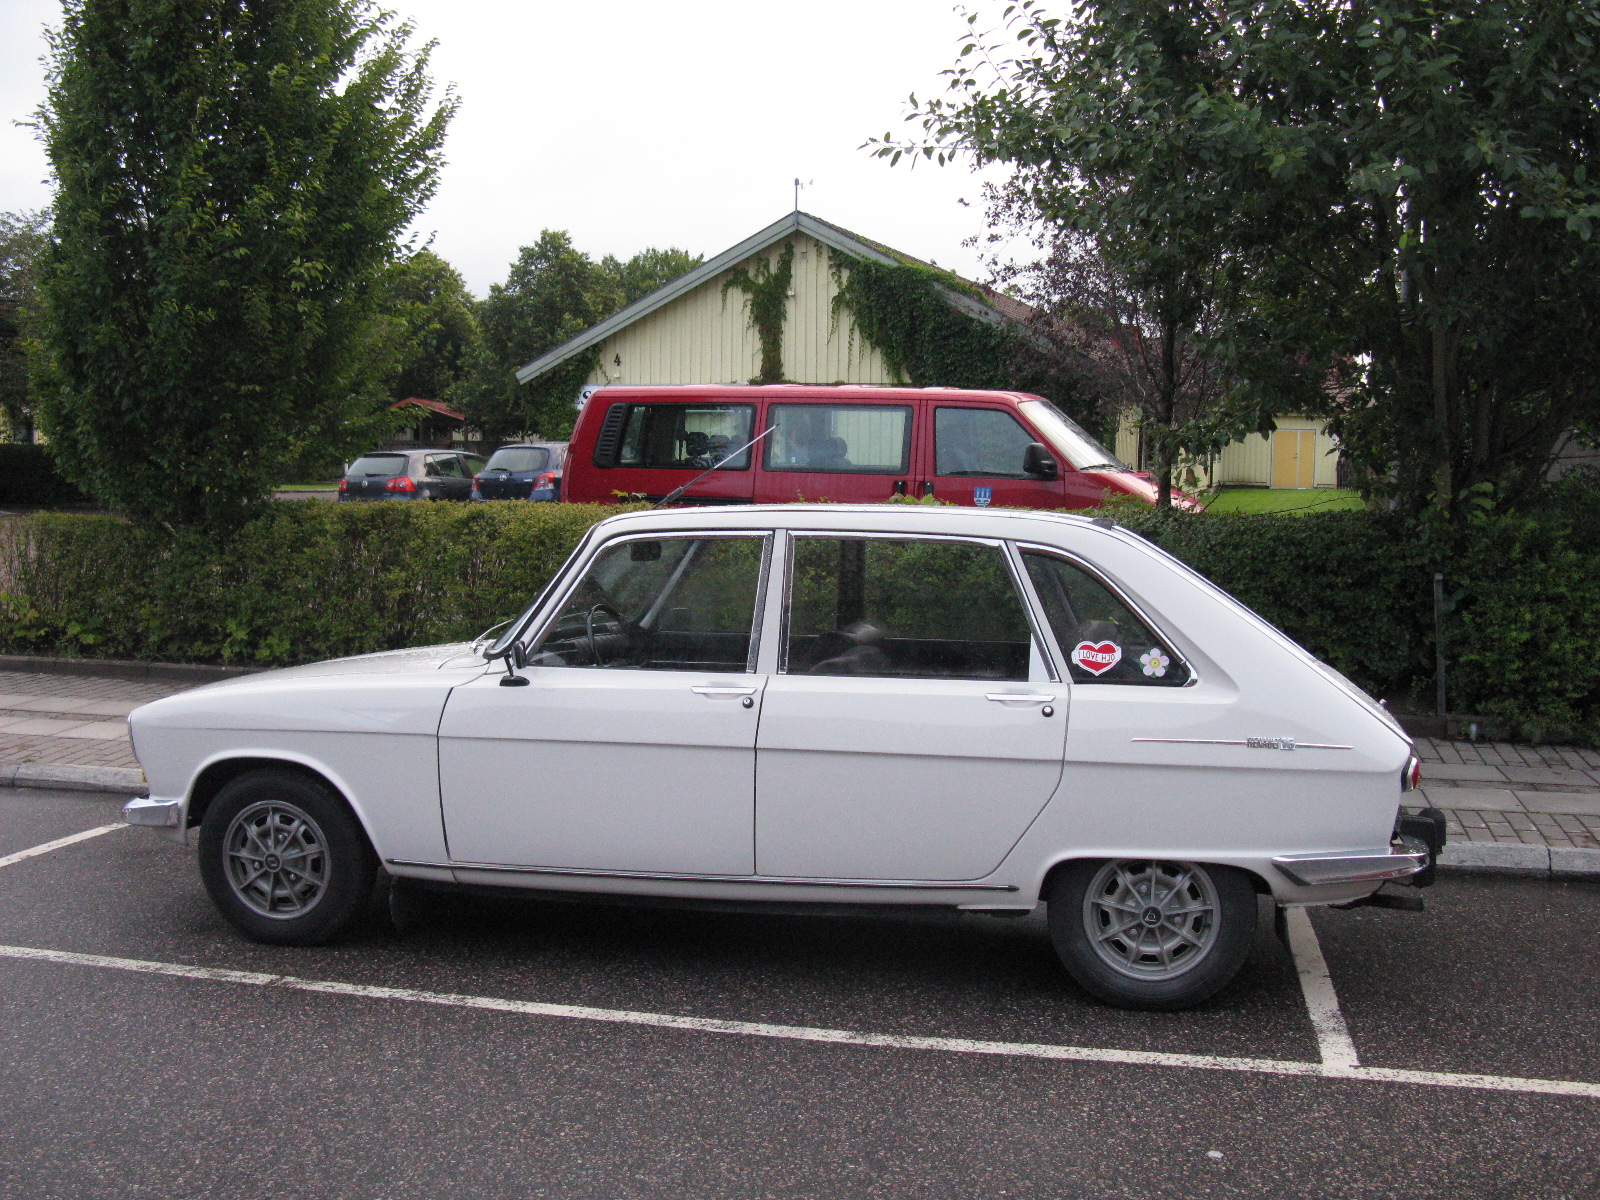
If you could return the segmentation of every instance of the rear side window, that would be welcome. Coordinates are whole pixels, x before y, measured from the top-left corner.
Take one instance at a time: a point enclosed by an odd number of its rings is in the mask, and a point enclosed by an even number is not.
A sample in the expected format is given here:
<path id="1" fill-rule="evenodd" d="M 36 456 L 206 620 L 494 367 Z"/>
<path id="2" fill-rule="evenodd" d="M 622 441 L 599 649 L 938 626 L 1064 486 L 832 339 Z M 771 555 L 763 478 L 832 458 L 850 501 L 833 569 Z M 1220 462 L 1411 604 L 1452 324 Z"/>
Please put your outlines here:
<path id="1" fill-rule="evenodd" d="M 496 450 L 488 461 L 487 470 L 502 469 L 511 472 L 529 472 L 546 470 L 550 457 L 549 451 L 541 447 L 510 447 Z"/>
<path id="2" fill-rule="evenodd" d="M 751 465 L 748 447 L 725 463 L 721 461 L 750 441 L 754 412 L 753 405 L 679 404 L 652 403 L 630 405 L 620 424 L 620 438 L 614 463 L 601 462 L 597 447 L 597 465 L 608 465 L 706 470 L 720 464 L 723 470 L 745 470 Z M 606 423 L 610 427 L 617 406 L 613 406 Z"/>
<path id="3" fill-rule="evenodd" d="M 773 431 L 766 439 L 764 468 L 773 471 L 904 474 L 908 471 L 913 409 L 899 406 L 800 404 L 774 404 L 769 411 L 769 424 Z"/>
<path id="4" fill-rule="evenodd" d="M 1005 412 L 993 409 L 958 407 L 938 407 L 935 416 L 935 473 L 941 476 L 969 476 L 1031 478 L 1023 468 L 1027 446 L 1035 440 L 1018 421 Z"/>
<path id="5" fill-rule="evenodd" d="M 407 457 L 401 454 L 377 454 L 363 456 L 351 464 L 347 471 L 347 477 L 374 477 L 387 478 L 406 473 Z"/>
<path id="6" fill-rule="evenodd" d="M 1076 683 L 1107 683 L 1181 687 L 1192 679 L 1192 672 L 1167 643 L 1162 640 L 1110 588 L 1076 564 L 1053 555 L 1024 550 L 1024 562 L 1061 649 L 1068 659 L 1070 678 Z"/>
<path id="7" fill-rule="evenodd" d="M 911 539 L 804 537 L 796 538 L 783 669 L 789 673 L 1022 681 L 1028 678 L 1031 643 L 1030 628 L 1001 551 L 990 545 Z"/>

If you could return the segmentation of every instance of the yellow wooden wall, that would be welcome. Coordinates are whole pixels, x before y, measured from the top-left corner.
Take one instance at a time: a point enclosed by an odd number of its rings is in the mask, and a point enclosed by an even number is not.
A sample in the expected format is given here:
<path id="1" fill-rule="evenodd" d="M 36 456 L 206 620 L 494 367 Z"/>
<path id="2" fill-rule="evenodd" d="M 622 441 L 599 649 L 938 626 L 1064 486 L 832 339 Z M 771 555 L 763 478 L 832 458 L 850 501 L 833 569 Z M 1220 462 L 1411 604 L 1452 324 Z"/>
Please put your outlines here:
<path id="1" fill-rule="evenodd" d="M 724 301 L 721 288 L 728 275 L 724 272 L 612 335 L 601 344 L 599 363 L 587 382 L 594 384 L 746 383 L 759 373 L 760 341 L 749 320 L 744 292 L 732 288 Z M 831 303 L 836 290 L 829 267 L 829 248 L 804 234 L 785 239 L 795 244 L 791 292 L 783 335 L 784 377 L 797 382 L 886 384 L 894 382 L 882 356 L 856 336 L 849 313 L 841 313 L 835 323 Z M 775 263 L 785 244 L 781 242 L 760 254 Z"/>
<path id="2" fill-rule="evenodd" d="M 1252 434 L 1227 446 L 1214 461 L 1201 469 L 1203 485 L 1224 485 L 1233 484 L 1271 486 L 1273 481 L 1273 456 L 1271 435 Z M 1335 444 L 1322 422 L 1311 418 L 1285 416 L 1277 419 L 1277 429 L 1281 431 L 1312 431 L 1314 435 L 1314 461 L 1312 487 L 1337 487 Z M 1119 458 L 1133 467 L 1139 463 L 1139 432 L 1133 425 L 1131 416 L 1125 413 L 1117 429 L 1114 450 Z"/>

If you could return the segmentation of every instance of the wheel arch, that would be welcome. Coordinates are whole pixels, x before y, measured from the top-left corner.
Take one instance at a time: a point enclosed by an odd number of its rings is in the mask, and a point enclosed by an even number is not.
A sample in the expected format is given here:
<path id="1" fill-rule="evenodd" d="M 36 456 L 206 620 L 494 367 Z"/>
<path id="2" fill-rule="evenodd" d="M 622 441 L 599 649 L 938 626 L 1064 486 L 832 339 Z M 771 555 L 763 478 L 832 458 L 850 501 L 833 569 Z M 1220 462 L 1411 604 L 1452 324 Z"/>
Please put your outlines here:
<path id="1" fill-rule="evenodd" d="M 358 806 L 354 804 L 347 790 L 327 772 L 310 763 L 292 758 L 260 754 L 246 754 L 216 759 L 209 763 L 198 772 L 190 789 L 187 810 L 187 828 L 200 826 L 210 805 L 225 787 L 236 779 L 255 770 L 272 769 L 289 771 L 328 787 L 350 810 L 371 841 L 371 834 Z"/>
<path id="2" fill-rule="evenodd" d="M 1116 855 L 1083 854 L 1064 856 L 1051 863 L 1041 878 L 1037 895 L 1039 902 L 1048 902 L 1050 891 L 1056 878 L 1073 864 L 1086 861 L 1103 862 L 1116 858 L 1141 859 L 1152 859 L 1151 855 Z M 1273 895 L 1269 882 L 1255 870 L 1230 862 L 1218 861 L 1201 857 L 1181 859 L 1162 859 L 1157 861 L 1188 861 L 1207 866 L 1225 867 L 1238 871 L 1246 877 L 1257 895 Z"/>

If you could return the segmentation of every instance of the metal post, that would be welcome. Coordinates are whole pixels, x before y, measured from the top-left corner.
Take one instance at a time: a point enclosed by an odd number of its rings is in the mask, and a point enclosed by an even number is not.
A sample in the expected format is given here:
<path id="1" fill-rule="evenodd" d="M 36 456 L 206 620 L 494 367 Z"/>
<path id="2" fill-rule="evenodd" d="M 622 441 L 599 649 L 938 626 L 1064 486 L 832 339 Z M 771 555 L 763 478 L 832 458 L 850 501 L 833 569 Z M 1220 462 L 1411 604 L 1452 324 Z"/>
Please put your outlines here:
<path id="1" fill-rule="evenodd" d="M 1444 575 L 1436 571 L 1433 576 L 1433 609 L 1436 667 L 1436 699 L 1437 715 L 1442 719 L 1447 716 L 1447 672 L 1444 635 L 1444 615 L 1445 611 L 1444 588 Z"/>

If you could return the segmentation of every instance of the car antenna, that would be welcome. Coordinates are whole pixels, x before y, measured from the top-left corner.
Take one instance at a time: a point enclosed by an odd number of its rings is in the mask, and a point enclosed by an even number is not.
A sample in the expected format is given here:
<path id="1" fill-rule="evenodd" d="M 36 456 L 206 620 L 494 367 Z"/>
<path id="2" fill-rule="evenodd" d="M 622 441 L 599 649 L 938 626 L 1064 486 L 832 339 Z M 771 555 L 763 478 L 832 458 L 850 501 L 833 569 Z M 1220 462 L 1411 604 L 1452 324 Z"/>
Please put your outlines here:
<path id="1" fill-rule="evenodd" d="M 744 445 L 726 455 L 693 479 L 674 489 L 653 505 L 652 510 L 679 499 L 691 487 L 722 466 L 740 455 L 776 429 L 777 425 L 771 425 Z"/>

